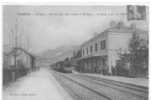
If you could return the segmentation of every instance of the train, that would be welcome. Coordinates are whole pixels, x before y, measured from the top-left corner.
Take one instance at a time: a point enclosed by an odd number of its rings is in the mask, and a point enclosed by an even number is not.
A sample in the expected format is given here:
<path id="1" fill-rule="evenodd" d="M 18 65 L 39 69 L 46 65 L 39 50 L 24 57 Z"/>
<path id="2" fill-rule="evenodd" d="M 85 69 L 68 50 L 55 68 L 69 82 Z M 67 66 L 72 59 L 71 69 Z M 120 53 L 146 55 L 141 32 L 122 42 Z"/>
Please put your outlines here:
<path id="1" fill-rule="evenodd" d="M 59 61 L 50 65 L 51 68 L 59 72 L 66 73 L 72 73 L 75 68 L 75 65 L 73 65 L 71 60 L 67 60 L 67 59 L 63 61 Z"/>

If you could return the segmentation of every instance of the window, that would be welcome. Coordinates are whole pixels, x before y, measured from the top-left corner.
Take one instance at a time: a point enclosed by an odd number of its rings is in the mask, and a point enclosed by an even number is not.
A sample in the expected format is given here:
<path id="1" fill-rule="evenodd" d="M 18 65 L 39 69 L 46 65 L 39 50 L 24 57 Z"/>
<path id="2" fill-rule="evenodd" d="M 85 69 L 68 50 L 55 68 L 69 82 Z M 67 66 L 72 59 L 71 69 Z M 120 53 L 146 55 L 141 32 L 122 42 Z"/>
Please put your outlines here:
<path id="1" fill-rule="evenodd" d="M 88 47 L 87 49 L 87 55 L 88 53 Z"/>
<path id="2" fill-rule="evenodd" d="M 84 48 L 83 51 L 83 56 L 85 52 L 84 53 Z"/>
<path id="3" fill-rule="evenodd" d="M 96 42 L 95 44 L 95 49 L 96 53 L 98 49 L 98 46 Z"/>
<path id="4" fill-rule="evenodd" d="M 93 46 L 90 46 L 90 51 L 92 54 L 93 50 Z"/>
<path id="5" fill-rule="evenodd" d="M 106 41 L 104 40 L 102 41 L 101 42 L 101 49 L 105 49 L 106 47 Z"/>
<path id="6" fill-rule="evenodd" d="M 104 57 L 102 60 L 102 63 L 105 67 L 106 63 L 106 59 Z"/>

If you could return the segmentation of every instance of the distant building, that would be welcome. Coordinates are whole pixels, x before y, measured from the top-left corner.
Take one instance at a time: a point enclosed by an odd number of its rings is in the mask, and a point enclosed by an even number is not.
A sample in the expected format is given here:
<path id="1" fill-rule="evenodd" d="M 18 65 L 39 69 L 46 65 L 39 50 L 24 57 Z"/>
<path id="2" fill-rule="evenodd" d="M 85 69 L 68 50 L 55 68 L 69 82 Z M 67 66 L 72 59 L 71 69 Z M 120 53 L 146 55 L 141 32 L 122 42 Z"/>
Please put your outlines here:
<path id="1" fill-rule="evenodd" d="M 27 74 L 29 72 L 27 71 L 31 71 L 35 69 L 35 57 L 25 50 L 21 48 L 5 48 L 4 46 L 3 59 L 3 83 L 4 85 L 12 81 L 14 81 L 18 78 Z"/>
<path id="2" fill-rule="evenodd" d="M 81 45 L 81 47 L 77 53 L 77 56 L 75 53 L 75 59 L 80 67 L 80 69 L 79 70 L 83 72 L 90 72 L 107 73 L 112 74 L 112 67 L 114 67 L 116 66 L 116 62 L 119 58 L 119 53 L 121 53 L 128 52 L 128 48 L 130 40 L 134 32 L 140 35 L 140 37 L 145 39 L 146 40 L 148 39 L 148 35 L 147 32 L 136 28 L 124 26 L 124 24 L 123 23 L 119 23 L 116 25 L 114 25 L 98 35 L 92 38 L 86 42 Z"/>
<path id="3" fill-rule="evenodd" d="M 28 69 L 32 68 L 34 65 L 33 59 L 34 61 L 34 56 L 29 53 L 26 51 L 19 48 L 10 48 L 12 49 L 8 50 L 8 47 L 6 51 L 4 47 L 3 60 L 3 68 L 6 69 L 12 69 L 12 67 L 19 68 L 22 66 L 23 68 L 23 66 Z M 15 54 L 16 56 L 16 61 L 15 60 Z M 15 67 L 15 62 L 16 64 L 16 65 Z"/>

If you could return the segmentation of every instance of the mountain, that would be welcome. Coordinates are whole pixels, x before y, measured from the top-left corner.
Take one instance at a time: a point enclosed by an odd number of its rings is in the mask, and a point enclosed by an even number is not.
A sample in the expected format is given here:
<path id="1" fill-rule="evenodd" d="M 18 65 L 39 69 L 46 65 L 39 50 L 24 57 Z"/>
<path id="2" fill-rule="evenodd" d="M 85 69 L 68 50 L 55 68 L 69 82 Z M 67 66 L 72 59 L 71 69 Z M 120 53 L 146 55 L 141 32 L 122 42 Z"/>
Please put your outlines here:
<path id="1" fill-rule="evenodd" d="M 50 64 L 54 63 L 58 61 L 61 61 L 68 57 L 72 57 L 73 55 L 73 51 L 77 49 L 79 47 L 77 46 L 62 46 L 55 49 L 52 49 L 45 51 L 39 55 L 42 61 L 42 62 Z"/>

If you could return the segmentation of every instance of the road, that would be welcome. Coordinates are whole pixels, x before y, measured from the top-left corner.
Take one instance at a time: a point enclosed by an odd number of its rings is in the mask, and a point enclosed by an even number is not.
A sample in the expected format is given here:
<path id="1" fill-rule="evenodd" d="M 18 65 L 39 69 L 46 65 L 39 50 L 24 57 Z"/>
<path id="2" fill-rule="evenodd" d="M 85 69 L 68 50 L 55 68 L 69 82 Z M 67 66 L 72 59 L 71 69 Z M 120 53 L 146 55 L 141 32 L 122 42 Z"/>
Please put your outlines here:
<path id="1" fill-rule="evenodd" d="M 75 100 L 148 100 L 148 88 L 136 86 L 134 85 L 126 84 L 122 83 L 99 78 L 85 75 L 79 74 L 65 74 L 52 71 L 53 75 L 55 76 L 58 81 L 64 88 L 74 99 Z"/>

